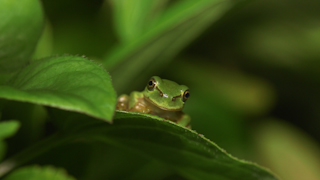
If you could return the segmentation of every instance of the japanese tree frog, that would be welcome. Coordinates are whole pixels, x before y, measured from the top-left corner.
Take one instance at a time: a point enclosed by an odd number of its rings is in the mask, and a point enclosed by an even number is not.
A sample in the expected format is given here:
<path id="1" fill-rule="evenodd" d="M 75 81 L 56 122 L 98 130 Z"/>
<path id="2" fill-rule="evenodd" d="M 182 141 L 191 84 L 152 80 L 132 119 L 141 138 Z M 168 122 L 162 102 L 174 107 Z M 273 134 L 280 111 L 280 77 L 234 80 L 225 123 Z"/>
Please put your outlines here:
<path id="1" fill-rule="evenodd" d="M 187 86 L 178 84 L 174 82 L 169 80 L 163 79 L 157 76 L 153 76 L 149 80 L 145 89 L 141 92 L 133 91 L 130 96 L 126 95 L 122 95 L 118 97 L 117 104 L 117 109 L 120 110 L 138 112 L 146 113 L 156 115 L 165 119 L 175 122 L 180 125 L 190 128 L 190 115 L 185 114 L 181 111 L 184 106 L 184 103 L 189 99 L 190 93 Z"/>

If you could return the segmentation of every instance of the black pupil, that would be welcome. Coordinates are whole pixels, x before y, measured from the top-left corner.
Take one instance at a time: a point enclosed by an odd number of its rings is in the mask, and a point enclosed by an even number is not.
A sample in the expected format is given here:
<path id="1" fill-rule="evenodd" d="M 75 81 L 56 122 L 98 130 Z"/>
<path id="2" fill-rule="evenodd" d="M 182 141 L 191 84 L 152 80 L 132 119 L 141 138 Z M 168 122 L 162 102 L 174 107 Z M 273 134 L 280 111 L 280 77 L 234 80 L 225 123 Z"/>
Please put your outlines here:
<path id="1" fill-rule="evenodd" d="M 190 94 L 188 93 L 186 93 L 185 96 L 187 98 L 189 98 Z"/>
<path id="2" fill-rule="evenodd" d="M 152 86 L 153 84 L 153 82 L 151 81 L 149 81 L 149 86 Z"/>

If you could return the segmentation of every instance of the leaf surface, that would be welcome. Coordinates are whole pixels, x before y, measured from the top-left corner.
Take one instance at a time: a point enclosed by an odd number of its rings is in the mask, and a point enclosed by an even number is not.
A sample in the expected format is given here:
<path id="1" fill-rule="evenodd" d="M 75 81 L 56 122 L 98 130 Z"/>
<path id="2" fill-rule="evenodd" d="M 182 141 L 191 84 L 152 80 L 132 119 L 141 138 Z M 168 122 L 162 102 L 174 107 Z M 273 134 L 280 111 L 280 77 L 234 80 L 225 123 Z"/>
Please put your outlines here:
<path id="1" fill-rule="evenodd" d="M 253 163 L 237 159 L 233 157 L 215 144 L 201 135 L 193 131 L 166 120 L 150 115 L 133 113 L 129 112 L 118 111 L 116 114 L 114 124 L 110 125 L 98 123 L 98 124 L 87 125 L 81 130 L 77 129 L 74 133 L 80 132 L 76 136 L 84 137 L 92 140 L 119 147 L 125 149 L 156 161 L 172 169 L 180 175 L 188 179 L 215 179 L 224 180 L 239 179 L 254 180 L 258 179 L 269 180 L 273 180 L 277 179 L 271 172 Z M 148 176 L 146 171 L 145 177 Z"/>
<path id="2" fill-rule="evenodd" d="M 18 1 L 6 0 L 1 0 L 0 3 L 0 67 L 0 84 L 2 84 L 8 80 L 14 73 L 27 63 L 33 52 L 36 46 L 38 40 L 41 34 L 43 25 L 43 13 L 40 1 L 36 0 L 22 0 Z"/>
<path id="3" fill-rule="evenodd" d="M 114 113 L 116 100 L 116 94 L 113 88 L 109 74 L 105 70 L 94 63 L 82 57 L 70 56 L 60 56 L 42 59 L 34 62 L 24 68 L 4 86 L 0 86 L 0 98 L 19 101 L 34 103 L 82 113 L 110 122 L 111 122 Z"/>
<path id="4" fill-rule="evenodd" d="M 268 170 L 253 163 L 238 159 L 232 156 L 208 139 L 194 131 L 183 127 L 176 124 L 153 115 L 133 113 L 131 112 L 117 111 L 113 124 L 106 123 L 102 121 L 98 121 L 88 117 L 79 123 L 69 127 L 67 133 L 57 134 L 51 138 L 40 143 L 19 154 L 12 159 L 8 159 L 0 165 L 0 170 L 9 164 L 15 162 L 13 166 L 8 169 L 4 169 L 2 175 L 22 164 L 26 163 L 40 155 L 44 155 L 47 151 L 56 147 L 63 147 L 62 144 L 82 143 L 86 144 L 91 143 L 100 143 L 107 148 L 106 153 L 111 152 L 113 154 L 108 155 L 109 159 L 104 157 L 99 158 L 99 161 L 106 160 L 107 167 L 111 168 L 113 163 L 125 162 L 129 159 L 140 159 L 146 162 L 151 162 L 146 166 L 141 166 L 142 169 L 149 169 L 144 173 L 139 172 L 139 166 L 136 173 L 130 172 L 125 178 L 145 179 L 152 176 L 151 172 L 156 173 L 165 172 L 169 175 L 175 175 L 189 179 L 211 179 L 228 180 L 239 179 L 254 180 L 258 179 L 265 180 L 276 180 L 277 178 Z M 109 169 L 105 169 L 104 173 L 97 171 L 103 176 L 110 176 Z M 114 146 L 118 151 L 109 151 L 108 149 L 113 149 Z M 115 162 L 112 157 L 117 157 Z M 49 153 L 48 157 L 53 157 Z M 137 166 L 140 163 L 136 162 Z"/>

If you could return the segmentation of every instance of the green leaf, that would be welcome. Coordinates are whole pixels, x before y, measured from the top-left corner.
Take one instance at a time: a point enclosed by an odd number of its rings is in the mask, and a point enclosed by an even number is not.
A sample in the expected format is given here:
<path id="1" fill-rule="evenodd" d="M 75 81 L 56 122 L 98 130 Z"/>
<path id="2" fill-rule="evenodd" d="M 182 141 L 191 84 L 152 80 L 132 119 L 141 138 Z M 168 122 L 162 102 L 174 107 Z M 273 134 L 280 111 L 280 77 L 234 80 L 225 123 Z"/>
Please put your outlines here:
<path id="1" fill-rule="evenodd" d="M 4 121 L 0 122 L 0 140 L 7 138 L 11 136 L 16 133 L 16 132 L 18 129 L 20 125 L 18 121 L 10 120 L 12 121 Z"/>
<path id="2" fill-rule="evenodd" d="M 112 3 L 114 11 L 114 19 L 116 31 L 122 42 L 125 43 L 138 38 L 147 30 L 149 25 L 160 15 L 164 8 L 168 0 L 133 0 L 129 1 L 123 0 L 112 0 Z"/>
<path id="3" fill-rule="evenodd" d="M 15 135 L 8 140 L 8 144 L 10 145 L 11 154 L 31 145 L 33 143 L 38 141 L 43 136 L 46 131 L 45 125 L 48 118 L 47 114 L 47 110 L 44 106 L 36 104 L 27 103 L 27 102 L 12 101 L 0 100 L 5 102 L 4 106 L 2 109 L 2 119 L 12 119 L 19 120 L 20 125 L 19 131 Z"/>
<path id="4" fill-rule="evenodd" d="M 0 86 L 0 98 L 27 102 L 44 105 L 77 112 L 83 113 L 106 121 L 111 122 L 114 113 L 116 100 L 116 94 L 112 86 L 111 79 L 107 72 L 96 64 L 82 57 L 68 56 L 62 56 L 60 57 L 52 57 L 43 59 L 32 63 L 24 68 L 5 86 Z"/>
<path id="5" fill-rule="evenodd" d="M 253 163 L 236 159 L 212 142 L 196 132 L 178 125 L 177 124 L 152 115 L 118 111 L 116 114 L 113 125 L 99 121 L 88 119 L 81 124 L 77 124 L 72 128 L 68 129 L 68 133 L 58 134 L 33 146 L 0 164 L 0 175 L 3 175 L 15 167 L 33 160 L 37 157 L 50 150 L 59 146 L 73 142 L 81 143 L 101 143 L 107 146 L 113 146 L 119 149 L 118 151 L 113 151 L 112 157 L 128 157 L 129 153 L 136 157 L 142 157 L 144 161 L 150 159 L 150 167 L 141 167 L 149 170 L 144 173 L 133 173 L 132 176 L 138 179 L 144 179 L 144 177 L 153 177 L 147 172 L 158 172 L 157 168 L 161 168 L 160 172 L 166 172 L 170 174 L 176 174 L 188 179 L 215 179 L 224 180 L 239 179 L 254 180 L 258 179 L 267 180 L 276 180 L 277 178 L 269 171 Z M 15 164 L 9 168 L 4 167 L 13 163 Z M 130 152 L 122 156 L 121 153 Z M 119 159 L 117 162 L 123 161 L 123 159 Z M 109 168 L 104 171 L 108 172 Z M 106 158 L 99 158 L 100 160 Z"/>
<path id="6" fill-rule="evenodd" d="M 41 33 L 43 25 L 43 14 L 41 5 L 39 0 L 22 0 L 18 1 L 6 0 L 0 0 L 0 40 L 1 38 L 0 45 L 0 84 L 3 84 L 15 71 L 19 69 L 26 64 L 30 57 L 31 57 Z"/>
<path id="7" fill-rule="evenodd" d="M 5 155 L 6 149 L 6 143 L 2 140 L 9 137 L 15 134 L 17 131 L 20 125 L 18 121 L 11 120 L 9 121 L 4 121 L 0 122 L 0 159 L 1 161 L 4 155 Z"/>
<path id="8" fill-rule="evenodd" d="M 154 69 L 164 66 L 171 58 L 177 54 L 202 32 L 214 21 L 220 17 L 236 3 L 232 1 L 222 0 L 200 0 L 196 1 L 191 0 L 187 1 L 181 1 L 168 8 L 159 18 L 156 23 L 147 30 L 138 38 L 127 43 L 121 45 L 105 58 L 103 65 L 109 69 L 113 69 L 111 73 L 114 79 L 116 89 L 123 90 L 129 82 L 133 81 L 141 72 L 149 73 L 153 74 Z"/>
<path id="9" fill-rule="evenodd" d="M 65 170 L 48 166 L 41 167 L 39 166 L 27 166 L 29 167 L 24 167 L 17 170 L 8 175 L 4 180 L 74 180 L 76 179 L 72 177 L 67 174 Z"/>
<path id="10" fill-rule="evenodd" d="M 267 170 L 253 163 L 237 159 L 228 154 L 222 149 L 212 142 L 196 132 L 155 116 L 128 112 L 117 112 L 115 118 L 114 125 L 104 125 L 100 123 L 95 125 L 86 126 L 78 136 L 85 137 L 89 139 L 126 149 L 164 164 L 171 168 L 180 175 L 188 179 L 217 179 L 221 180 L 242 179 L 250 180 L 263 179 L 275 180 L 278 179 Z M 73 134 L 79 132 L 78 128 Z"/>

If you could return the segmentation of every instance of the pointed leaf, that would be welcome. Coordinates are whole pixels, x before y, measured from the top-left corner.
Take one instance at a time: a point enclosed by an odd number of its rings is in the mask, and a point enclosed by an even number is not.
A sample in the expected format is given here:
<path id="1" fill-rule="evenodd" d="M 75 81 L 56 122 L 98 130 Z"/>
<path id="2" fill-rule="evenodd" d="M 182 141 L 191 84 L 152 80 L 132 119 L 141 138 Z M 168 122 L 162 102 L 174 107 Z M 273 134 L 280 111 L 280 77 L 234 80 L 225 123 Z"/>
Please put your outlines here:
<path id="1" fill-rule="evenodd" d="M 82 124 L 78 123 L 72 128 L 68 129 L 68 133 L 58 134 L 33 146 L 14 157 L 0 164 L 0 176 L 5 174 L 20 165 L 30 161 L 49 150 L 64 144 L 70 144 L 70 142 L 101 143 L 107 147 L 113 146 L 121 150 L 112 152 L 114 157 L 127 157 L 130 155 L 141 157 L 145 160 L 151 160 L 148 168 L 148 172 L 168 172 L 169 174 L 173 173 L 188 179 L 213 179 L 226 180 L 239 179 L 254 180 L 258 179 L 265 180 L 275 180 L 278 178 L 269 171 L 253 163 L 238 159 L 227 153 L 210 140 L 192 130 L 182 127 L 174 123 L 152 115 L 118 111 L 115 117 L 114 123 L 111 125 L 102 121 L 93 121 L 89 119 L 83 119 Z M 131 174 L 134 178 L 141 179 L 145 179 L 144 177 L 151 177 L 149 174 L 146 176 L 142 173 Z M 118 159 L 118 162 L 125 162 L 125 159 Z M 5 166 L 14 164 L 9 169 Z M 123 156 L 120 153 L 130 152 Z M 159 171 L 155 168 L 162 168 Z M 170 169 L 162 169 L 166 167 Z"/>
<path id="2" fill-rule="evenodd" d="M 74 133 L 79 133 L 77 136 L 89 138 L 89 139 L 123 148 L 160 162 L 173 169 L 175 172 L 188 179 L 214 179 L 225 180 L 238 179 L 255 180 L 257 179 L 272 180 L 278 179 L 267 170 L 253 163 L 237 159 L 228 154 L 222 149 L 212 142 L 196 132 L 160 118 L 152 115 L 140 114 L 128 112 L 117 112 L 113 125 L 104 125 L 100 123 L 95 125 L 86 126 L 80 134 L 78 128 Z"/>

